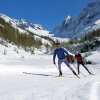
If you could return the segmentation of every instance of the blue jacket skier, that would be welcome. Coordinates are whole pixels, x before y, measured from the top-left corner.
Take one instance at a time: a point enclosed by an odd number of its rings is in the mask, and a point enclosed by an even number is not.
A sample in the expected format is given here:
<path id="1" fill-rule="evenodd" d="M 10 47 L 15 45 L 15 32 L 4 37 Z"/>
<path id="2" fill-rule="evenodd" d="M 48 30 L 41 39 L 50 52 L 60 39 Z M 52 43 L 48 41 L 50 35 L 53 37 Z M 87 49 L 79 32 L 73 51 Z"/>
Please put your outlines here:
<path id="1" fill-rule="evenodd" d="M 69 57 L 69 54 L 67 50 L 62 47 L 61 46 L 59 42 L 57 43 L 55 43 L 55 45 L 56 49 L 54 50 L 53 59 L 53 63 L 55 64 L 56 55 L 58 58 L 58 64 L 59 76 L 62 76 L 61 65 L 63 63 L 65 63 L 68 67 L 73 73 L 75 75 L 79 78 L 75 71 L 73 69 L 69 64 L 69 63 L 66 58 L 68 55 Z"/>

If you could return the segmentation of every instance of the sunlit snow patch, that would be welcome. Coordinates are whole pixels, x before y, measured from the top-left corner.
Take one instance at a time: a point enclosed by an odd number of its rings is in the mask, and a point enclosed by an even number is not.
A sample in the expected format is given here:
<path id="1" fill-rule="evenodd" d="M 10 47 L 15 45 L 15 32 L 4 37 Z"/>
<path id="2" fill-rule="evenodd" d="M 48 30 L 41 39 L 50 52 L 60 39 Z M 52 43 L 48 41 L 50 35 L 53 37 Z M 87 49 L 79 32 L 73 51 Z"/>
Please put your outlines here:
<path id="1" fill-rule="evenodd" d="M 90 100 L 100 100 L 99 94 L 100 92 L 99 93 L 100 86 L 100 82 L 95 82 L 92 86 L 90 94 Z"/>

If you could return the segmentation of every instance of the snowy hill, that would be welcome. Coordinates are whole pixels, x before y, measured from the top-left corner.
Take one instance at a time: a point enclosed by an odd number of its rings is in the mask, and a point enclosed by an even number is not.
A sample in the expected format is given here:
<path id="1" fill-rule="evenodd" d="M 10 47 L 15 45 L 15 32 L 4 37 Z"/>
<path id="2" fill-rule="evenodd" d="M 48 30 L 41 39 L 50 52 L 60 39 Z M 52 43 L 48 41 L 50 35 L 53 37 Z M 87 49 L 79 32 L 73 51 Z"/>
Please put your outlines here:
<path id="1" fill-rule="evenodd" d="M 29 31 L 35 34 L 42 36 L 52 36 L 54 34 L 49 34 L 50 32 L 45 29 L 40 25 L 38 24 L 34 24 L 30 22 L 23 19 L 19 20 L 16 22 L 16 24 L 17 26 L 27 31 Z"/>
<path id="2" fill-rule="evenodd" d="M 69 41 L 69 39 L 68 38 L 64 38 L 63 40 L 63 38 L 59 38 L 55 37 L 53 33 L 45 29 L 42 25 L 38 24 L 34 24 L 31 22 L 27 20 L 23 19 L 15 19 L 10 17 L 6 15 L 1 13 L 0 16 L 0 18 L 4 20 L 6 22 L 10 24 L 8 25 L 12 25 L 11 26 L 22 34 L 25 34 L 33 36 L 35 39 L 40 39 L 38 40 L 42 41 L 43 44 L 47 44 L 51 45 L 50 41 L 51 42 L 55 42 L 53 41 L 58 40 L 62 42 L 63 41 Z M 70 19 L 70 15 L 67 19 L 66 17 L 66 22 Z M 2 26 L 2 24 L 0 24 L 1 28 Z"/>
<path id="3" fill-rule="evenodd" d="M 10 24 L 16 29 L 18 29 L 21 33 L 25 33 L 26 31 L 18 27 L 17 28 L 16 21 L 17 20 L 14 20 L 8 16 L 4 14 L 0 13 L 0 18 L 1 18 L 6 22 Z"/>
<path id="4" fill-rule="evenodd" d="M 8 16 L 4 14 L 0 14 L 0 17 L 4 19 L 5 21 L 9 23 L 14 27 L 21 30 L 18 30 L 23 33 L 25 33 L 27 30 L 36 34 L 46 36 L 50 36 L 53 34 L 49 34 L 49 31 L 48 31 L 42 27 L 42 26 L 38 24 L 34 24 L 24 19 L 19 19 L 19 20 L 12 18 L 11 18 Z M 24 31 L 21 31 L 22 30 Z"/>
<path id="5" fill-rule="evenodd" d="M 34 50 L 32 49 L 38 49 L 36 48 L 43 50 L 44 50 L 44 47 L 46 52 L 47 48 L 49 50 L 52 48 L 53 44 L 56 40 L 59 40 L 60 42 L 69 41 L 69 39 L 67 38 L 60 38 L 54 37 L 54 34 L 44 28 L 43 27 L 42 25 L 38 24 L 34 24 L 31 22 L 27 20 L 23 19 L 18 19 L 20 20 L 12 18 L 4 14 L 0 14 L 0 35 L 1 33 L 0 37 L 5 39 L 5 40 L 9 42 L 13 42 L 15 45 L 23 47 L 24 49 L 28 48 L 33 50 L 30 50 L 33 52 Z M 70 19 L 70 15 L 66 20 L 66 21 Z"/>
<path id="6" fill-rule="evenodd" d="M 41 49 L 41 51 L 44 50 L 44 47 L 46 52 L 46 49 L 51 48 L 54 41 L 53 38 L 53 34 L 50 34 L 50 32 L 43 28 L 41 25 L 37 24 L 33 24 L 30 22 L 23 19 L 18 20 L 16 19 L 11 18 L 8 16 L 4 14 L 0 14 L 0 38 L 1 38 L 9 43 L 14 43 L 14 45 L 19 46 L 20 46 L 25 49 L 28 49 L 33 52 L 36 49 Z"/>
<path id="7" fill-rule="evenodd" d="M 79 37 L 83 36 L 88 33 L 94 30 L 99 29 L 100 29 L 100 22 L 99 24 L 100 18 L 100 0 L 96 0 L 95 2 L 95 0 L 91 2 L 87 5 L 87 7 L 82 10 L 79 15 L 80 16 L 74 17 L 69 17 L 69 16 L 65 18 L 63 22 L 55 28 L 53 32 L 54 32 L 55 36 L 62 37 L 67 37 L 71 38 L 75 37 Z"/>
<path id="8" fill-rule="evenodd" d="M 52 55 L 38 55 L 31 56 L 33 55 L 26 54 L 25 58 L 18 56 L 13 57 L 11 56 L 3 55 L 2 56 L 0 52 L 0 59 L 1 57 L 0 64 L 0 100 L 99 100 L 100 98 L 100 94 L 99 96 L 100 90 L 100 51 L 97 51 L 92 53 L 92 55 L 88 57 L 88 59 L 93 61 L 96 63 L 93 65 L 87 65 L 88 69 L 94 73 L 96 74 L 94 76 L 88 75 L 88 74 L 84 69 L 83 67 L 80 67 L 81 72 L 80 77 L 80 79 L 76 78 L 68 68 L 63 64 L 62 65 L 63 77 L 55 77 L 58 75 L 58 71 L 56 67 L 52 63 Z M 73 65 L 70 65 L 74 68 L 76 67 L 76 63 L 73 67 Z"/>

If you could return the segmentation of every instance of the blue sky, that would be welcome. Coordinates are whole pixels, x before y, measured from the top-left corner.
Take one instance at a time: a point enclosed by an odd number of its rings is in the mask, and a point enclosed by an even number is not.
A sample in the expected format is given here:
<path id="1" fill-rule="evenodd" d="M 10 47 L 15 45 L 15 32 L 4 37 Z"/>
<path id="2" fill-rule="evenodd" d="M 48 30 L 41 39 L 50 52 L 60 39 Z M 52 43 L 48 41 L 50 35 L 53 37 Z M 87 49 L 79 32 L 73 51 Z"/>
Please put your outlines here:
<path id="1" fill-rule="evenodd" d="M 31 21 L 36 24 L 36 23 L 41 24 L 48 29 L 51 30 L 58 24 L 63 21 L 64 17 L 68 15 L 70 15 L 74 16 L 78 15 L 81 10 L 87 5 L 88 0 L 0 0 L 0 13 L 3 13 L 11 17 L 19 19 L 17 18 L 23 18 L 28 20 Z"/>

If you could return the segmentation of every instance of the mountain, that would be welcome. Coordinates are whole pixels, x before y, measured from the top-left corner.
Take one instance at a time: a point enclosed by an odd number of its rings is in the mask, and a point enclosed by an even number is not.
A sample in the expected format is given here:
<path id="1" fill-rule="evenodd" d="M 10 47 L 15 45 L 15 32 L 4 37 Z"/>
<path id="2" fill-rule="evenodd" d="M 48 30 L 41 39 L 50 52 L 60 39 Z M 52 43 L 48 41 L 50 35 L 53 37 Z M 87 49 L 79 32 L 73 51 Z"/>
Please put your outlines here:
<path id="1" fill-rule="evenodd" d="M 51 48 L 53 43 L 54 43 L 53 34 L 49 33 L 51 32 L 49 31 L 42 27 L 44 26 L 37 24 L 35 24 L 31 23 L 31 22 L 24 19 L 18 19 L 20 20 L 12 18 L 4 14 L 0 14 L 0 39 L 3 41 L 7 41 L 5 42 L 10 43 L 16 45 L 16 46 L 24 48 L 25 50 L 33 52 L 35 49 L 46 51 Z"/>
<path id="2" fill-rule="evenodd" d="M 87 7 L 82 10 L 79 15 L 74 17 L 75 16 L 65 17 L 65 18 L 63 22 L 55 28 L 54 27 L 53 33 L 56 35 L 54 36 L 61 37 L 76 38 L 84 36 L 88 33 L 93 31 L 94 30 L 100 29 L 100 0 L 94 0 L 88 4 Z"/>
<path id="3" fill-rule="evenodd" d="M 47 43 L 45 40 L 48 40 L 53 42 L 57 40 L 62 41 L 69 41 L 69 39 L 67 38 L 63 38 L 59 37 L 58 39 L 58 37 L 54 37 L 54 34 L 51 32 L 45 29 L 42 25 L 38 24 L 33 24 L 32 22 L 25 19 L 15 19 L 8 16 L 4 14 L 0 13 L 0 18 L 4 20 L 5 22 L 10 24 L 13 28 L 17 30 L 22 34 L 30 34 L 34 36 L 36 38 L 42 39 L 42 42 Z M 69 15 L 67 19 L 66 17 L 66 23 L 70 18 L 70 17 Z"/>
<path id="4" fill-rule="evenodd" d="M 29 31 L 39 35 L 47 36 L 51 36 L 53 34 L 48 34 L 51 32 L 47 31 L 44 27 L 43 29 L 43 26 L 38 24 L 34 24 L 30 22 L 27 20 L 23 19 L 19 19 L 19 20 L 11 18 L 4 14 L 0 14 L 0 18 L 4 19 L 5 21 L 9 23 L 15 28 L 19 29 L 19 31 L 23 33 L 27 31 Z"/>

